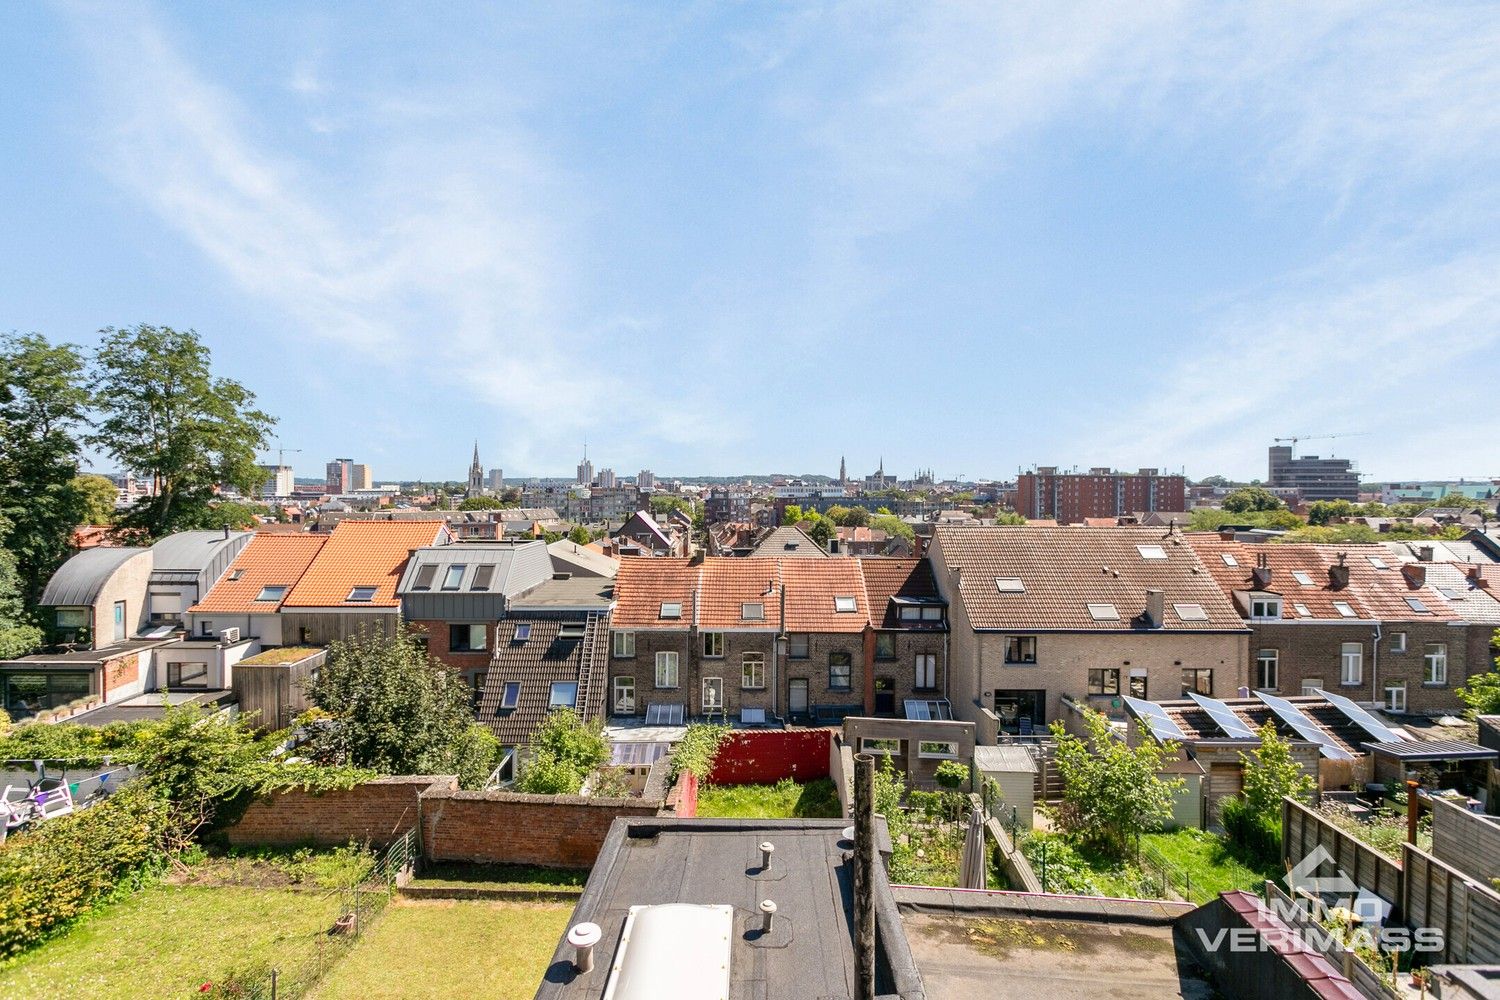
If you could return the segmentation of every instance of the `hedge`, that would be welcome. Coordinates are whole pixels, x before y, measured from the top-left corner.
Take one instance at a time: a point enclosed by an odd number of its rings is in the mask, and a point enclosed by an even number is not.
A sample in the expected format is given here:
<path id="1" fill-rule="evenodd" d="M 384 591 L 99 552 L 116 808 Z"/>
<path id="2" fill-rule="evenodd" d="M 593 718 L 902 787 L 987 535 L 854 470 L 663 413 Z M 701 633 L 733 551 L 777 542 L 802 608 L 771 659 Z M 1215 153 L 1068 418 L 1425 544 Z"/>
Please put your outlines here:
<path id="1" fill-rule="evenodd" d="M 1278 861 L 1281 855 L 1282 833 L 1279 817 L 1275 818 L 1255 813 L 1244 800 L 1237 798 L 1228 798 L 1222 801 L 1220 808 L 1220 819 L 1228 837 L 1257 859 L 1266 862 Z"/>

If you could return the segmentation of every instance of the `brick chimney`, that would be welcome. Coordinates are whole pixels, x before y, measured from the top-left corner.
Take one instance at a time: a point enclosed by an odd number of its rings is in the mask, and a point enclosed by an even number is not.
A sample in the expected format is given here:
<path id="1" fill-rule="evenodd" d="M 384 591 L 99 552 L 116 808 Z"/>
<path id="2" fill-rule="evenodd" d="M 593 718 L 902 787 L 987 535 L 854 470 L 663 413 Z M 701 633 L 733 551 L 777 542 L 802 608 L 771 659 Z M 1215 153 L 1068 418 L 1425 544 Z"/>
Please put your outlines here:
<path id="1" fill-rule="evenodd" d="M 1346 553 L 1340 553 L 1336 564 L 1329 567 L 1328 574 L 1331 589 L 1341 590 L 1349 586 L 1350 572 L 1346 562 Z"/>
<path id="2" fill-rule="evenodd" d="M 1161 628 L 1164 624 L 1164 591 L 1158 588 L 1153 588 L 1146 591 L 1145 615 L 1151 628 Z"/>
<path id="3" fill-rule="evenodd" d="M 1268 557 L 1265 553 L 1258 553 L 1257 562 L 1251 573 L 1256 590 L 1265 590 L 1269 588 L 1272 578 L 1272 571 L 1269 566 Z"/>
<path id="4" fill-rule="evenodd" d="M 1409 585 L 1415 588 L 1420 588 L 1426 584 L 1427 567 L 1419 563 L 1407 563 L 1402 565 L 1402 571 Z"/>

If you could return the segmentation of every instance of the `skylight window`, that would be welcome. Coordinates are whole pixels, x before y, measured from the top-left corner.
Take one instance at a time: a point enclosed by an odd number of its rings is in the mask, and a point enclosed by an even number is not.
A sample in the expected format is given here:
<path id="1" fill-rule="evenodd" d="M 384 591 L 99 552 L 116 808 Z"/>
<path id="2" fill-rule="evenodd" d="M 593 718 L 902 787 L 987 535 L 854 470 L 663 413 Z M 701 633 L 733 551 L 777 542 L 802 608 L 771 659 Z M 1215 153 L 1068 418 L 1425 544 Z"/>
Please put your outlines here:
<path id="1" fill-rule="evenodd" d="M 282 599 L 287 591 L 289 587 L 278 585 L 274 585 L 263 587 L 255 599 L 257 601 L 278 601 Z"/>
<path id="2" fill-rule="evenodd" d="M 514 709 L 518 703 L 520 685 L 519 682 L 506 682 L 504 685 L 500 705 L 500 709 Z"/>
<path id="3" fill-rule="evenodd" d="M 1412 611 L 1419 613 L 1430 613 L 1430 611 L 1420 598 L 1410 596 L 1405 598 L 1406 602 Z"/>
<path id="4" fill-rule="evenodd" d="M 1295 570 L 1291 573 L 1294 579 L 1300 586 L 1315 586 L 1315 582 L 1311 576 L 1304 571 L 1299 570 Z"/>
<path id="5" fill-rule="evenodd" d="M 1232 553 L 1220 553 L 1220 558 L 1224 565 L 1231 567 L 1236 567 L 1239 565 L 1236 558 Z"/>
<path id="6" fill-rule="evenodd" d="M 228 579 L 231 581 L 237 581 L 244 575 L 245 571 L 243 568 L 238 568 L 230 572 Z"/>
<path id="7" fill-rule="evenodd" d="M 466 569 L 466 564 L 454 564 L 447 567 L 441 589 L 447 591 L 459 589 Z"/>
<path id="8" fill-rule="evenodd" d="M 514 637 L 515 641 L 523 642 L 529 640 L 531 629 L 531 623 L 518 623 L 515 628 Z"/>
<path id="9" fill-rule="evenodd" d="M 1137 545 L 1136 547 L 1141 558 L 1149 560 L 1164 560 L 1168 558 L 1164 546 L 1151 544 L 1149 545 Z"/>
<path id="10" fill-rule="evenodd" d="M 1382 558 L 1373 555 L 1366 557 L 1372 566 L 1378 570 L 1384 570 L 1389 569 L 1389 567 Z"/>
<path id="11" fill-rule="evenodd" d="M 1294 608 L 1300 617 L 1312 617 L 1309 607 L 1304 603 L 1300 602 L 1294 602 Z"/>
<path id="12" fill-rule="evenodd" d="M 495 568 L 494 564 L 484 564 L 476 567 L 475 573 L 470 584 L 470 591 L 487 591 L 493 579 Z"/>
<path id="13" fill-rule="evenodd" d="M 414 579 L 412 589 L 418 591 L 425 591 L 431 589 L 438 568 L 436 564 L 428 564 L 420 565 Z"/>
<path id="14" fill-rule="evenodd" d="M 753 621 L 765 620 L 765 608 L 763 603 L 757 602 L 755 603 L 743 603 L 741 607 L 741 616 L 742 620 Z"/>
<path id="15" fill-rule="evenodd" d="M 1016 578 L 996 577 L 995 581 L 997 589 L 1000 593 L 1025 593 L 1026 589 L 1022 578 Z"/>
<path id="16" fill-rule="evenodd" d="M 835 596 L 834 601 L 835 613 L 852 613 L 857 611 L 857 603 L 855 597 L 851 596 Z"/>
<path id="17" fill-rule="evenodd" d="M 1352 618 L 1357 617 L 1357 614 L 1350 604 L 1344 601 L 1335 601 L 1333 604 L 1334 609 L 1339 613 L 1341 617 Z"/>
<path id="18" fill-rule="evenodd" d="M 373 600 L 378 588 L 373 586 L 357 586 L 352 588 L 346 599 L 349 602 L 368 602 Z"/>
<path id="19" fill-rule="evenodd" d="M 1195 603 L 1180 603 L 1172 605 L 1181 621 L 1208 621 L 1209 617 L 1202 605 Z"/>
<path id="20" fill-rule="evenodd" d="M 578 686 L 576 682 L 559 682 L 551 684 L 548 708 L 553 709 L 566 707 L 573 708 L 576 704 Z"/>
<path id="21" fill-rule="evenodd" d="M 661 602 L 659 612 L 659 617 L 663 619 L 680 619 L 682 616 L 682 604 L 679 602 Z"/>
<path id="22" fill-rule="evenodd" d="M 583 638 L 585 631 L 584 625 L 580 624 L 564 624 L 559 628 L 558 637 L 561 639 L 579 639 Z"/>
<path id="23" fill-rule="evenodd" d="M 1115 605 L 1111 603 L 1088 603 L 1086 608 L 1092 619 L 1096 621 L 1116 621 L 1121 618 Z"/>

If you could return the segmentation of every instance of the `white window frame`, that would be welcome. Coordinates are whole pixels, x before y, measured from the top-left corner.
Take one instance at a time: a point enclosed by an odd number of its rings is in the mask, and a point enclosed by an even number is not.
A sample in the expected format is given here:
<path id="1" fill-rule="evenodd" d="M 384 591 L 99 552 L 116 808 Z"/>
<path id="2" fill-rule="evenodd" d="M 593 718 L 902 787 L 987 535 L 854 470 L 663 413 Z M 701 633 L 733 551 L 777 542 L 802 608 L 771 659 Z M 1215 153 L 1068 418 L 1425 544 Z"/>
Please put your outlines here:
<path id="1" fill-rule="evenodd" d="M 959 759 L 959 744 L 953 741 L 920 740 L 918 744 L 918 757 L 925 759 L 934 759 L 955 760 Z"/>
<path id="2" fill-rule="evenodd" d="M 1425 643 L 1423 657 L 1423 684 L 1433 686 L 1445 686 L 1447 682 L 1448 643 Z"/>
<path id="3" fill-rule="evenodd" d="M 1282 615 L 1282 598 L 1278 595 L 1261 594 L 1263 595 L 1252 595 L 1250 602 L 1250 619 L 1260 621 L 1270 621 L 1279 620 Z"/>
<path id="4" fill-rule="evenodd" d="M 864 753 L 890 755 L 896 755 L 902 752 L 901 739 L 885 738 L 860 738 L 860 750 Z"/>
<path id="5" fill-rule="evenodd" d="M 838 595 L 834 597 L 834 609 L 836 614 L 857 613 L 858 609 L 857 597 L 850 595 Z"/>
<path id="6" fill-rule="evenodd" d="M 914 688 L 918 690 L 937 690 L 936 663 L 936 654 L 919 653 L 915 655 L 914 666 L 915 681 Z"/>
<path id="7" fill-rule="evenodd" d="M 576 708 L 578 699 L 578 683 L 574 682 L 554 682 L 549 685 L 548 711 L 560 708 Z M 557 695 L 558 689 L 572 687 L 572 700 L 567 702 L 559 701 Z"/>
<path id="8" fill-rule="evenodd" d="M 1392 639 L 1391 652 L 1406 653 L 1408 646 L 1408 633 L 1403 631 L 1392 632 Z"/>
<path id="9" fill-rule="evenodd" d="M 1321 677 L 1308 677 L 1302 679 L 1301 686 L 1301 694 L 1305 696 L 1315 695 L 1316 690 L 1324 687 L 1323 682 Z"/>
<path id="10" fill-rule="evenodd" d="M 742 654 L 742 689 L 749 690 L 760 690 L 765 688 L 766 684 L 765 657 L 764 653 L 757 651 L 748 651 Z"/>
<path id="11" fill-rule="evenodd" d="M 765 621 L 765 606 L 763 602 L 746 602 L 741 604 L 741 619 L 747 621 Z"/>
<path id="12" fill-rule="evenodd" d="M 722 659 L 724 655 L 725 636 L 723 632 L 713 631 L 706 631 L 701 633 L 702 643 L 702 656 L 707 659 Z"/>
<path id="13" fill-rule="evenodd" d="M 655 688 L 660 689 L 675 689 L 679 687 L 680 674 L 679 654 L 675 651 L 657 651 L 655 658 Z"/>
<path id="14" fill-rule="evenodd" d="M 618 676 L 613 679 L 612 694 L 612 714 L 619 715 L 636 715 L 636 685 L 634 676 Z"/>
<path id="15" fill-rule="evenodd" d="M 659 609 L 659 618 L 669 620 L 680 620 L 682 616 L 683 607 L 681 602 L 661 602 Z"/>
<path id="16" fill-rule="evenodd" d="M 1357 613 L 1349 602 L 1345 601 L 1334 601 L 1333 606 L 1336 612 L 1343 618 L 1358 618 Z"/>
<path id="17" fill-rule="evenodd" d="M 1274 648 L 1259 648 L 1257 652 L 1254 665 L 1255 673 L 1254 677 L 1256 690 L 1271 691 L 1279 690 L 1279 650 Z"/>
<path id="18" fill-rule="evenodd" d="M 1384 690 L 1386 711 L 1405 713 L 1407 709 L 1407 689 L 1405 683 L 1401 684 L 1390 684 Z M 1393 694 L 1399 696 L 1393 698 Z"/>
<path id="19" fill-rule="evenodd" d="M 722 676 L 704 676 L 701 681 L 700 689 L 701 697 L 701 704 L 704 712 L 723 712 L 726 708 L 726 701 L 723 680 Z M 711 701 L 709 693 L 711 690 L 717 692 Z"/>
<path id="20" fill-rule="evenodd" d="M 617 658 L 633 658 L 636 654 L 636 634 L 632 631 L 614 631 L 612 635 L 612 657 Z"/>
<path id="21" fill-rule="evenodd" d="M 1363 679 L 1363 644 L 1358 642 L 1346 642 L 1341 644 L 1340 663 L 1340 686 L 1355 686 L 1361 684 Z"/>

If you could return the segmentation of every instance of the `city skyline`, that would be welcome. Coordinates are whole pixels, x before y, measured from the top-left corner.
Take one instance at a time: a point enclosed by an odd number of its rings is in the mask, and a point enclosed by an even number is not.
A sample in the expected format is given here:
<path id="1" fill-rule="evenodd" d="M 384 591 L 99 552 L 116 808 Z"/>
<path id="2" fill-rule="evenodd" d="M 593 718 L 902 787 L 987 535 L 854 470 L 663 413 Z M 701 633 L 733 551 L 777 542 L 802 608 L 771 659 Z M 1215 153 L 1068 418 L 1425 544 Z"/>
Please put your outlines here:
<path id="1" fill-rule="evenodd" d="M 1110 7 L 739 7 L 428 11 L 379 6 L 347 12 L 274 4 L 222 8 L 67 4 L 8 8 L 0 38 L 0 129 L 14 139 L 0 172 L 2 326 L 79 343 L 100 327 L 146 321 L 199 330 L 221 373 L 242 381 L 280 421 L 275 435 L 307 456 L 357 454 L 374 468 L 412 476 L 456 475 L 477 435 L 491 467 L 566 471 L 582 438 L 617 471 L 653 466 L 720 475 L 780 466 L 794 441 L 801 470 L 837 468 L 840 454 L 884 455 L 888 469 L 999 476 L 1032 464 L 1104 462 L 1260 479 L 1271 437 L 1363 431 L 1347 454 L 1370 480 L 1490 475 L 1500 414 L 1481 405 L 1449 421 L 1413 420 L 1411 400 L 1441 400 L 1500 381 L 1499 171 L 1500 10 L 1487 6 L 1298 9 L 1295 19 L 1244 8 Z"/>

